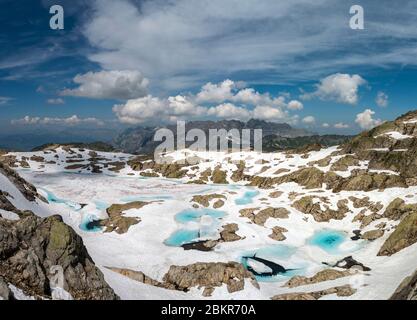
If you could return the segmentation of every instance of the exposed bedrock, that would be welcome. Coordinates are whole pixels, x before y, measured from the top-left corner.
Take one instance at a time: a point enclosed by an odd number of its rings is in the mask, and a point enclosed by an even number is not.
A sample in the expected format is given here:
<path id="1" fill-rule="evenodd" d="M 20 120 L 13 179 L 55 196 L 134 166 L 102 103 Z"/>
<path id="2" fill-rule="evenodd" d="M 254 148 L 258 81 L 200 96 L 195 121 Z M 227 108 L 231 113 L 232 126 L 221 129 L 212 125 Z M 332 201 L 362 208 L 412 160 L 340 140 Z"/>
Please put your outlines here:
<path id="1" fill-rule="evenodd" d="M 417 211 L 414 211 L 406 216 L 395 229 L 388 238 L 383 245 L 379 251 L 378 256 L 390 256 L 416 243 L 417 241 Z"/>
<path id="2" fill-rule="evenodd" d="M 326 295 L 335 294 L 340 297 L 345 297 L 353 295 L 357 291 L 349 285 L 345 285 L 314 292 L 307 292 L 289 293 L 277 295 L 271 298 L 273 300 L 317 300 L 321 298 Z"/>
<path id="3" fill-rule="evenodd" d="M 106 228 L 103 232 L 115 232 L 119 234 L 127 233 L 131 226 L 135 225 L 141 222 L 141 219 L 136 217 L 127 217 L 123 215 L 124 212 L 133 209 L 140 209 L 149 204 L 148 202 L 137 201 L 124 204 L 112 204 L 106 211 L 109 217 L 108 219 L 100 220 L 99 225 Z"/>
<path id="4" fill-rule="evenodd" d="M 14 298 L 13 294 L 8 286 L 8 285 L 4 278 L 0 276 L 0 300 L 13 300 Z"/>
<path id="5" fill-rule="evenodd" d="M 56 266 L 63 270 L 64 289 L 69 292 L 74 299 L 87 299 L 110 300 L 119 298 L 105 281 L 102 273 L 95 265 L 88 253 L 81 238 L 76 234 L 74 230 L 65 224 L 60 216 L 53 216 L 43 219 L 31 214 L 17 221 L 0 219 L 0 275 L 8 282 L 23 290 L 26 294 L 37 297 L 51 298 L 51 292 L 50 281 L 54 275 L 51 270 Z"/>
<path id="6" fill-rule="evenodd" d="M 238 241 L 242 239 L 243 238 L 235 233 L 239 230 L 238 224 L 234 223 L 232 223 L 224 226 L 223 225 L 223 229 L 220 233 L 220 241 L 223 242 L 231 242 Z"/>
<path id="7" fill-rule="evenodd" d="M 391 297 L 390 300 L 417 300 L 417 270 L 416 272 L 410 276 L 404 279 Z"/>
<path id="8" fill-rule="evenodd" d="M 409 214 L 413 212 L 417 212 L 417 204 L 406 204 L 404 200 L 400 198 L 396 198 L 389 204 L 385 211 L 383 215 L 383 217 L 393 220 L 400 220 Z"/>
<path id="9" fill-rule="evenodd" d="M 338 220 L 342 220 L 349 211 L 347 204 L 348 200 L 344 199 L 337 202 L 337 209 L 331 209 L 327 204 L 323 203 L 316 202 L 317 197 L 311 196 L 305 196 L 300 199 L 294 202 L 293 205 L 294 208 L 303 213 L 312 215 L 317 222 L 327 222 L 333 219 Z M 322 210 L 321 204 L 324 208 Z"/>
<path id="10" fill-rule="evenodd" d="M 46 202 L 46 200 L 38 193 L 36 188 L 18 175 L 15 171 L 11 169 L 0 161 L 0 173 L 9 179 L 11 183 L 15 184 L 14 185 L 22 194 L 28 201 L 34 201 L 37 199 L 39 199 Z"/>
<path id="11" fill-rule="evenodd" d="M 214 200 L 216 200 L 216 201 L 213 205 L 213 207 L 219 208 L 223 206 L 224 204 L 224 200 L 226 200 L 226 196 L 219 194 L 211 194 L 207 195 L 194 195 L 191 201 L 197 203 L 206 208 L 210 206 L 210 202 Z"/>
<path id="12" fill-rule="evenodd" d="M 348 191 L 363 191 L 382 190 L 387 188 L 400 187 L 404 188 L 408 186 L 408 181 L 402 176 L 371 172 L 356 169 L 352 171 L 350 176 L 346 178 L 341 177 L 334 172 L 324 172 L 314 167 L 304 168 L 283 176 L 272 178 L 274 177 L 267 177 L 253 176 L 251 179 L 250 185 L 265 189 L 268 189 L 280 184 L 294 182 L 308 189 L 312 189 L 323 188 L 325 183 L 327 189 L 333 190 L 333 192 Z"/>
<path id="13" fill-rule="evenodd" d="M 407 179 L 411 185 L 415 185 L 417 173 L 417 122 L 411 121 L 417 117 L 417 111 L 412 111 L 392 121 L 387 122 L 369 131 L 364 132 L 342 146 L 341 153 L 355 154 L 361 160 L 369 161 L 369 169 L 390 170 L 400 173 L 401 177 Z M 402 139 L 391 138 L 387 133 L 394 132 L 404 136 Z M 388 149 L 383 152 L 382 149 Z"/>
<path id="14" fill-rule="evenodd" d="M 326 269 L 319 272 L 311 277 L 299 276 L 295 276 L 285 283 L 285 287 L 293 288 L 295 287 L 314 284 L 327 281 L 334 280 L 344 277 L 350 276 L 354 274 L 353 271 L 345 270 L 341 271 L 333 269 Z"/>
<path id="15" fill-rule="evenodd" d="M 269 207 L 261 210 L 258 209 L 260 208 L 251 208 L 243 209 L 239 211 L 241 217 L 245 217 L 249 219 L 254 223 L 261 226 L 264 226 L 268 219 L 272 218 L 275 219 L 285 219 L 289 218 L 289 216 L 290 212 L 285 208 L 279 207 L 277 208 Z"/>
<path id="16" fill-rule="evenodd" d="M 255 288 L 260 288 L 252 273 L 246 270 L 242 264 L 234 262 L 222 263 L 196 263 L 185 266 L 171 266 L 168 271 L 164 276 L 162 281 L 153 280 L 139 271 L 135 271 L 126 269 L 112 268 L 108 268 L 113 271 L 117 272 L 134 280 L 147 284 L 167 289 L 176 290 L 187 292 L 192 288 L 204 288 L 203 295 L 208 296 L 212 294 L 216 287 L 226 286 L 229 293 L 243 290 L 245 286 L 245 280 L 249 280 Z"/>
<path id="17" fill-rule="evenodd" d="M 286 236 L 283 234 L 289 231 L 285 228 L 277 226 L 276 226 L 272 229 L 272 233 L 269 236 L 270 238 L 275 240 L 278 241 L 282 241 L 286 240 Z"/>

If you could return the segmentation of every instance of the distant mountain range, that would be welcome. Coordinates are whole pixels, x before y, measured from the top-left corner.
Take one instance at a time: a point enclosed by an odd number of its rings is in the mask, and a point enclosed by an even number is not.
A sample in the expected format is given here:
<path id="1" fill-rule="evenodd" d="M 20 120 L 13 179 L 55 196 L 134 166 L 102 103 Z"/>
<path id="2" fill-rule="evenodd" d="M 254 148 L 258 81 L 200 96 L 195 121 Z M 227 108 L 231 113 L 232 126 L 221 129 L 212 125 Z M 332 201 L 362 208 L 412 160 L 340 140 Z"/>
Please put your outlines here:
<path id="1" fill-rule="evenodd" d="M 71 145 L 99 151 L 110 151 L 117 150 L 128 153 L 137 154 L 151 154 L 154 150 L 161 142 L 154 141 L 154 136 L 157 130 L 163 128 L 169 129 L 176 135 L 177 128 L 176 125 L 169 125 L 164 127 L 154 127 L 140 126 L 126 129 L 118 132 L 109 128 L 90 130 L 86 129 L 80 130 L 67 130 L 59 132 L 26 132 L 19 134 L 0 136 L 0 149 L 19 151 L 41 150 L 52 144 Z M 186 123 L 186 132 L 197 128 L 203 130 L 207 136 L 210 129 L 224 129 L 228 131 L 232 129 L 236 129 L 240 132 L 244 129 L 262 129 L 263 137 L 263 150 L 266 152 L 299 148 L 311 144 L 320 144 L 326 147 L 343 143 L 350 139 L 352 136 L 332 135 L 325 135 L 321 136 L 303 129 L 294 128 L 288 124 L 284 123 L 276 123 L 253 119 L 246 122 L 234 120 L 212 121 L 192 121 Z M 187 142 L 185 146 L 189 146 L 194 142 Z"/>
<path id="2" fill-rule="evenodd" d="M 244 129 L 262 129 L 263 133 L 263 137 L 274 136 L 284 137 L 289 139 L 302 136 L 304 137 L 313 136 L 314 134 L 303 129 L 296 129 L 285 123 L 275 123 L 253 119 L 245 122 L 234 120 L 210 121 L 193 121 L 186 123 L 186 131 L 197 128 L 203 130 L 207 136 L 210 129 L 224 129 L 228 131 L 232 129 L 238 129 L 240 132 Z M 113 144 L 116 148 L 125 152 L 138 154 L 141 153 L 151 153 L 161 142 L 155 142 L 153 138 L 156 131 L 162 127 L 140 127 L 131 128 L 126 130 L 114 139 Z M 170 129 L 176 135 L 177 130 L 176 125 L 170 125 L 163 128 Z M 187 142 L 187 146 L 191 145 L 194 142 Z"/>
<path id="3" fill-rule="evenodd" d="M 66 144 L 75 142 L 84 143 L 90 143 L 98 141 L 102 141 L 110 143 L 113 139 L 120 131 L 115 130 L 112 128 L 80 128 L 68 128 L 64 130 L 47 130 L 35 129 L 22 131 L 18 133 L 8 134 L 0 134 L 0 149 L 19 151 L 29 151 L 42 145 L 51 143 L 58 144 Z"/>
<path id="4" fill-rule="evenodd" d="M 25 133 L 20 134 L 6 135 L 0 137 L 0 149 L 3 149 L 17 151 L 29 151 L 39 146 L 51 143 L 63 144 L 70 143 L 74 141 L 92 142 L 96 140 L 94 140 L 82 135 L 65 135 L 57 134 L 41 133 L 37 134 Z"/>

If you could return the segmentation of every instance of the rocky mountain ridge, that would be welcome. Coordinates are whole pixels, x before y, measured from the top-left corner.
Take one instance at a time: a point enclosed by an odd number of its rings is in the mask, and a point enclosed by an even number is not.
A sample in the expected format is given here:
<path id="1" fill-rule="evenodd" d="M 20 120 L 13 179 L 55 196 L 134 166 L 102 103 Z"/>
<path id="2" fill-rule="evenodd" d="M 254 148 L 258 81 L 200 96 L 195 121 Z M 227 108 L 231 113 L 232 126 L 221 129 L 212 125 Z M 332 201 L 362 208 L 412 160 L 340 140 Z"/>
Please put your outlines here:
<path id="1" fill-rule="evenodd" d="M 207 135 L 210 129 L 224 129 L 228 131 L 232 129 L 238 129 L 240 132 L 244 129 L 263 129 L 263 137 L 274 135 L 289 138 L 312 135 L 312 133 L 302 129 L 296 129 L 285 123 L 274 123 L 261 120 L 252 119 L 245 123 L 241 121 L 235 120 L 209 121 L 191 121 L 186 123 L 186 132 L 192 129 L 199 129 L 204 131 Z M 160 143 L 153 140 L 156 131 L 162 127 L 140 127 L 127 129 L 115 138 L 113 143 L 116 148 L 124 152 L 135 154 L 150 154 Z M 172 131 L 176 135 L 177 129 L 176 125 L 169 125 L 164 127 Z M 188 145 L 192 144 L 187 142 Z"/>

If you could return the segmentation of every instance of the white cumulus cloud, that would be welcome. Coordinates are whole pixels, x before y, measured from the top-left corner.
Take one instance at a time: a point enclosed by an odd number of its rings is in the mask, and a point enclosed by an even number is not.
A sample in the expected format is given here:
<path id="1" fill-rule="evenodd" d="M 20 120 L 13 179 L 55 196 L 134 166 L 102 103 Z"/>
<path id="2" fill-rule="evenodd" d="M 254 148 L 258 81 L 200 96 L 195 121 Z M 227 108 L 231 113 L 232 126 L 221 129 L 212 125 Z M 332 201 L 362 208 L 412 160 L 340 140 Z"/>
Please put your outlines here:
<path id="1" fill-rule="evenodd" d="M 302 121 L 304 123 L 310 125 L 314 124 L 316 121 L 316 119 L 312 116 L 307 116 L 303 118 Z"/>
<path id="2" fill-rule="evenodd" d="M 125 104 L 115 105 L 113 108 L 113 110 L 121 122 L 131 124 L 137 124 L 145 122 L 151 119 L 159 119 L 163 121 L 165 120 L 164 118 L 166 110 L 166 103 L 159 98 L 148 95 L 148 96 L 141 98 L 128 100 Z"/>
<path id="3" fill-rule="evenodd" d="M 284 111 L 279 108 L 268 106 L 257 106 L 253 111 L 252 116 L 253 114 L 253 118 L 262 120 L 273 121 L 286 121 L 287 118 L 288 120 L 288 114 Z"/>
<path id="4" fill-rule="evenodd" d="M 232 90 L 235 88 L 235 83 L 228 79 L 218 84 L 214 84 L 210 82 L 204 85 L 201 90 L 197 95 L 197 102 L 222 102 L 226 100 L 231 100 L 233 96 Z"/>
<path id="5" fill-rule="evenodd" d="M 149 82 L 139 71 L 129 70 L 118 71 L 120 70 L 90 72 L 78 75 L 73 79 L 74 83 L 78 85 L 78 87 L 74 89 L 66 89 L 61 91 L 61 95 L 66 96 L 71 96 L 98 99 L 116 99 L 125 100 L 143 97 L 147 95 L 147 89 Z"/>
<path id="6" fill-rule="evenodd" d="M 165 111 L 173 115 L 178 116 L 194 116 L 203 114 L 205 110 L 204 108 L 195 104 L 193 100 L 186 96 L 178 95 L 177 96 L 168 98 L 168 103 L 167 108 Z"/>
<path id="7" fill-rule="evenodd" d="M 113 110 L 120 121 L 124 123 L 133 124 L 139 124 L 149 122 L 170 122 L 178 120 L 193 120 L 198 118 L 231 119 L 245 121 L 251 118 L 274 121 L 293 123 L 298 119 L 296 115 L 290 115 L 289 110 L 299 110 L 303 107 L 301 102 L 293 100 L 288 103 L 286 101 L 286 97 L 282 96 L 272 97 L 268 92 L 264 93 L 260 93 L 252 88 L 245 88 L 243 82 L 235 82 L 231 80 L 226 80 L 219 83 L 206 83 L 197 94 L 180 95 L 163 98 L 154 97 L 150 95 L 135 99 L 130 99 L 126 103 L 115 105 Z"/>
<path id="8" fill-rule="evenodd" d="M 213 115 L 217 118 L 223 119 L 227 119 L 231 120 L 232 119 L 247 120 L 251 117 L 251 113 L 246 109 L 241 107 L 238 107 L 233 104 L 229 103 L 225 103 L 214 107 L 212 107 L 207 110 L 207 114 L 209 115 Z"/>
<path id="9" fill-rule="evenodd" d="M 302 110 L 304 106 L 303 105 L 300 101 L 294 100 L 293 100 L 288 103 L 288 109 L 293 110 Z"/>
<path id="10" fill-rule="evenodd" d="M 355 105 L 358 101 L 358 90 L 360 86 L 366 84 L 366 80 L 365 80 L 360 76 L 355 74 L 355 75 L 336 73 L 337 74 L 330 75 L 321 80 L 319 84 L 316 85 L 316 91 L 309 93 L 303 94 L 300 98 L 306 99 L 310 99 L 316 97 L 322 100 L 327 100 L 334 101 L 342 103 Z"/>
<path id="11" fill-rule="evenodd" d="M 383 121 L 379 119 L 374 119 L 373 117 L 376 113 L 370 109 L 366 109 L 361 113 L 357 114 L 355 122 L 363 129 L 367 129 L 365 130 L 371 129 L 383 123 Z"/>

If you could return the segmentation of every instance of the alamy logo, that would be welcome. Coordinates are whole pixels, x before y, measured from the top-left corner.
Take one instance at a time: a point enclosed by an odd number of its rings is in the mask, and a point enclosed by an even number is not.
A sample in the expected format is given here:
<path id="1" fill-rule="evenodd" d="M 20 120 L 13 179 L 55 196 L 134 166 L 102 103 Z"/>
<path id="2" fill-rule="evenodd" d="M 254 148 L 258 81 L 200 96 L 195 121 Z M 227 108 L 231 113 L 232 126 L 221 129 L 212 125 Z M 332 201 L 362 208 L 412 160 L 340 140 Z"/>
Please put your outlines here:
<path id="1" fill-rule="evenodd" d="M 50 278 L 49 276 L 50 282 L 50 286 L 52 289 L 59 288 L 64 288 L 65 281 L 64 278 L 64 271 L 61 265 L 55 265 L 50 267 Z"/>
<path id="2" fill-rule="evenodd" d="M 54 15 L 50 18 L 50 28 L 53 30 L 63 30 L 64 28 L 64 8 L 60 5 L 54 5 L 50 7 L 50 9 L 49 13 Z"/>
<path id="3" fill-rule="evenodd" d="M 358 5 L 353 5 L 350 9 L 350 14 L 353 15 L 350 20 L 350 22 L 349 24 L 351 29 L 354 30 L 363 30 L 364 28 L 364 10 L 362 6 Z"/>
<path id="4" fill-rule="evenodd" d="M 169 158 L 163 156 L 169 153 L 187 148 L 190 150 L 200 152 L 208 151 L 215 152 L 237 152 L 247 150 L 252 150 L 258 152 L 262 152 L 262 129 L 232 129 L 228 130 L 224 129 L 208 129 L 208 136 L 202 129 L 194 128 L 186 132 L 186 125 L 185 121 L 177 121 L 176 134 L 171 130 L 166 128 L 160 129 L 154 134 L 154 141 L 163 142 L 154 150 L 154 158 L 157 163 L 165 163 L 170 162 Z M 176 163 L 183 162 L 190 163 L 190 159 L 186 160 L 180 160 Z"/>

